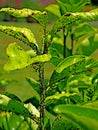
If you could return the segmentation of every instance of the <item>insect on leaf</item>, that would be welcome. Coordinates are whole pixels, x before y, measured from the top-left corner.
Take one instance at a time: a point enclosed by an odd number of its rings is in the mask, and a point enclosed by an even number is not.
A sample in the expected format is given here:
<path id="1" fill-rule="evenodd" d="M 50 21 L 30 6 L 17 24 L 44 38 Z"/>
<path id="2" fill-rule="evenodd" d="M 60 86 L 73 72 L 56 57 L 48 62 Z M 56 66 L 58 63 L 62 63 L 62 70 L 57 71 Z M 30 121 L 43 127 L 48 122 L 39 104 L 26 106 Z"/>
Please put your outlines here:
<path id="1" fill-rule="evenodd" d="M 69 28 L 73 26 L 74 25 L 76 25 L 80 23 L 93 21 L 98 20 L 98 9 L 93 9 L 95 10 L 92 10 L 88 12 L 78 12 L 66 14 L 63 15 L 57 20 L 52 29 L 51 34 L 52 40 L 54 36 L 54 35 L 64 27 Z"/>
<path id="2" fill-rule="evenodd" d="M 30 29 L 26 28 L 23 28 L 11 26 L 0 25 L 0 31 L 14 37 L 17 39 L 19 39 L 19 40 L 24 42 L 25 43 L 33 49 L 37 51 L 38 50 L 38 46 L 36 42 L 36 40 L 33 34 Z"/>
<path id="3" fill-rule="evenodd" d="M 37 11 L 39 10 L 26 9 L 28 8 L 21 9 L 7 8 L 2 8 L 1 10 L 0 8 L 0 12 L 3 12 L 8 13 L 13 16 L 16 17 L 29 17 L 30 16 L 34 18 L 45 28 L 47 25 L 48 19 L 47 12 L 43 11 L 45 12 Z"/>

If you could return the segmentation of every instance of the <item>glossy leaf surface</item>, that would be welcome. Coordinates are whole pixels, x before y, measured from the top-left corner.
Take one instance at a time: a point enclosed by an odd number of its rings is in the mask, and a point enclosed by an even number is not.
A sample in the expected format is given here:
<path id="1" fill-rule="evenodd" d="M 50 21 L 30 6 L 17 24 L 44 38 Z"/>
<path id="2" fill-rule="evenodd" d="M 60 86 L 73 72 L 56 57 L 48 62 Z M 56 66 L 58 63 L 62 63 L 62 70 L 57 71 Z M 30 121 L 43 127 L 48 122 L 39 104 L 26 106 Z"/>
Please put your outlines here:
<path id="1" fill-rule="evenodd" d="M 92 83 L 98 85 L 98 73 L 96 73 L 93 78 L 92 81 Z"/>
<path id="2" fill-rule="evenodd" d="M 33 47 L 31 48 L 37 51 L 38 49 L 38 45 L 36 44 L 36 40 L 33 34 L 30 29 L 18 27 L 10 26 L 0 25 L 0 31 L 4 32 L 5 33 L 18 39 L 21 41 L 22 41 L 28 45 L 28 46 Z"/>
<path id="3" fill-rule="evenodd" d="M 7 49 L 7 54 L 9 57 L 9 59 L 7 63 L 5 64 L 4 69 L 8 71 L 11 70 L 19 69 L 24 68 L 29 65 L 33 63 L 44 62 L 49 61 L 51 58 L 51 56 L 47 54 L 35 56 L 36 57 L 31 58 L 31 56 L 27 53 L 19 46 L 15 43 L 11 43 L 11 45 L 10 43 Z"/>
<path id="4" fill-rule="evenodd" d="M 97 124 L 98 120 L 98 118 L 97 114 L 98 116 L 98 111 L 97 109 L 82 107 L 83 106 L 69 105 L 59 105 L 55 107 L 54 110 L 56 113 L 60 114 L 66 119 L 70 120 L 71 122 L 76 124 L 83 129 L 85 129 L 96 130 L 98 127 L 98 122 Z"/>

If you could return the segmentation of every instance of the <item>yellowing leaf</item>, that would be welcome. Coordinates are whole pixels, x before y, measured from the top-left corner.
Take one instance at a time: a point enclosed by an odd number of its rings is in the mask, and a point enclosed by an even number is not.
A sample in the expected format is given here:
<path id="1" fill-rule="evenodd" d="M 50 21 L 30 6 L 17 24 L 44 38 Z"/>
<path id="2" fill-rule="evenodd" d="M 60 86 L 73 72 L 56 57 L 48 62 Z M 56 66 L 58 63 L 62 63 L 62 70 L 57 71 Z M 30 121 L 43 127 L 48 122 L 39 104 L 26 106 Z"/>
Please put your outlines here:
<path id="1" fill-rule="evenodd" d="M 9 58 L 8 62 L 4 65 L 4 69 L 7 71 L 18 69 L 24 68 L 29 65 L 34 63 L 45 62 L 49 61 L 51 59 L 51 55 L 46 54 L 42 55 L 39 55 L 32 58 L 29 54 L 25 52 L 22 48 L 15 43 L 11 43 L 8 47 L 7 50 L 7 54 L 9 57 Z"/>

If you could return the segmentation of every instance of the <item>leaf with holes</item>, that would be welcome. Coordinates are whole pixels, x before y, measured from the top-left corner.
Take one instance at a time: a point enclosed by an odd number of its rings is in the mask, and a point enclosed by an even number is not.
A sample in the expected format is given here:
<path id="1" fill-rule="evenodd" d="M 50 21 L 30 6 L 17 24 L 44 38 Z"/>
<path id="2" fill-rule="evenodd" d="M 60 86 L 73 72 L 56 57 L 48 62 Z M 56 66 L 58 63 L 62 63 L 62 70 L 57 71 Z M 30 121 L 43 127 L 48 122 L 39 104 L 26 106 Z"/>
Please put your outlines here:
<path id="1" fill-rule="evenodd" d="M 61 114 L 63 118 L 64 117 L 66 119 L 67 119 L 73 123 L 79 126 L 81 129 L 86 130 L 97 130 L 98 126 L 98 115 L 97 117 L 98 113 L 98 109 L 83 107 L 84 106 L 69 105 L 59 105 L 55 107 L 54 110 L 57 114 Z"/>
<path id="2" fill-rule="evenodd" d="M 5 33 L 16 38 L 16 39 L 20 39 L 18 40 L 22 41 L 33 49 L 37 51 L 38 51 L 38 46 L 36 42 L 36 40 L 33 34 L 30 29 L 17 27 L 11 26 L 0 25 L 0 31 Z"/>
<path id="3" fill-rule="evenodd" d="M 4 12 L 9 14 L 15 17 L 29 17 L 30 16 L 34 18 L 45 28 L 47 25 L 48 21 L 47 12 L 43 11 L 45 12 L 43 12 L 36 10 L 26 9 L 28 8 L 21 9 L 7 8 L 2 8 L 1 7 L 0 12 Z"/>
<path id="4" fill-rule="evenodd" d="M 45 62 L 49 61 L 51 59 L 51 55 L 47 54 L 35 56 L 36 57 L 31 58 L 31 56 L 27 53 L 19 46 L 15 43 L 11 43 L 11 45 L 10 43 L 7 49 L 7 53 L 9 57 L 9 58 L 8 62 L 4 65 L 4 69 L 7 71 L 18 69 L 24 68 L 29 65 L 34 63 Z"/>

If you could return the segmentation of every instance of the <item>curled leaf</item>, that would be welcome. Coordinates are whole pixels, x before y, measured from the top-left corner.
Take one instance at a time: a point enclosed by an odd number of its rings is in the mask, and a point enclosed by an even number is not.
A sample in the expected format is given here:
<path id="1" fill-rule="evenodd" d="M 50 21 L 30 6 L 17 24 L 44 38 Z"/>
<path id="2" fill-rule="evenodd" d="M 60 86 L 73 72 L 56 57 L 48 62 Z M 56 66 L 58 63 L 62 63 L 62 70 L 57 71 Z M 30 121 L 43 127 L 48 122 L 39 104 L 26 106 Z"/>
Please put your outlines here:
<path id="1" fill-rule="evenodd" d="M 9 44 L 9 45 L 7 49 L 7 54 L 9 57 L 9 58 L 8 62 L 4 65 L 4 69 L 7 71 L 18 69 L 25 68 L 25 67 L 30 65 L 30 64 L 42 62 L 46 62 L 50 60 L 51 59 L 51 55 L 47 54 L 41 55 L 36 56 L 32 58 L 29 54 L 24 51 L 21 47 L 16 44 L 18 43 L 13 43 Z"/>
<path id="2" fill-rule="evenodd" d="M 28 45 L 28 46 L 33 47 L 31 48 L 37 51 L 38 49 L 38 45 L 36 44 L 36 40 L 33 34 L 30 29 L 26 28 L 23 28 L 11 26 L 0 25 L 0 31 L 1 31 L 11 36 L 15 37 L 15 38 L 20 40 L 21 41 L 22 41 Z"/>
<path id="3" fill-rule="evenodd" d="M 43 11 L 45 12 L 37 11 L 39 10 L 26 9 L 28 8 L 21 9 L 7 8 L 2 8 L 1 7 L 0 12 L 4 12 L 9 14 L 15 17 L 29 17 L 30 16 L 34 18 L 45 28 L 47 25 L 48 20 L 47 13 L 48 12 Z"/>
<path id="4" fill-rule="evenodd" d="M 72 26 L 80 23 L 94 21 L 98 20 L 98 9 L 94 9 L 94 10 L 87 12 L 78 12 L 65 14 L 60 17 L 54 25 L 53 28 L 51 32 L 52 38 L 53 40 L 54 35 L 64 27 L 68 28 Z"/>

